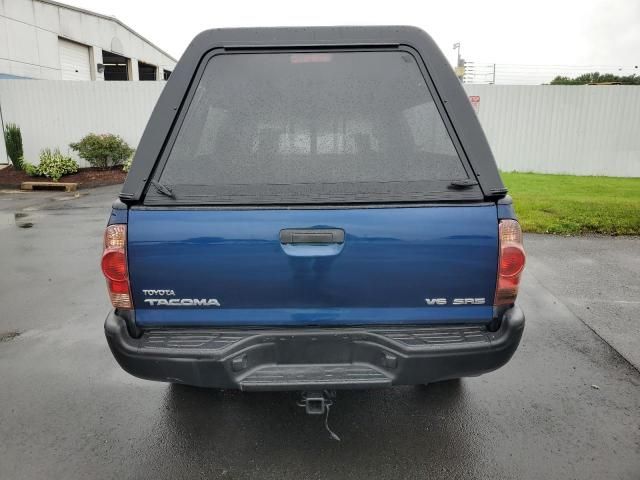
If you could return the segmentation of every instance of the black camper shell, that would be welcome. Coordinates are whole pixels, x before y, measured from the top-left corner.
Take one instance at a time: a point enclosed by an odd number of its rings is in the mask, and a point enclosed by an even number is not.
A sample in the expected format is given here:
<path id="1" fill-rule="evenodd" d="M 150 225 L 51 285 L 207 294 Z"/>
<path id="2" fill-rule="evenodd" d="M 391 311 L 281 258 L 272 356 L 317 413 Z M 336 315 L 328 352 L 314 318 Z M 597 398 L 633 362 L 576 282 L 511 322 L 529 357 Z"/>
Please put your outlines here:
<path id="1" fill-rule="evenodd" d="M 315 27 L 216 29 L 204 31 L 193 40 L 178 63 L 159 98 L 140 141 L 135 158 L 119 198 L 128 205 L 143 203 L 148 190 L 152 201 L 144 202 L 151 205 L 172 204 L 194 204 L 180 202 L 180 196 L 171 198 L 171 189 L 161 192 L 164 187 L 156 182 L 153 188 L 148 187 L 158 178 L 180 122 L 191 100 L 204 66 L 212 56 L 222 54 L 277 52 L 387 51 L 399 50 L 408 52 L 415 57 L 457 151 L 469 175 L 469 185 L 452 185 L 417 200 L 421 203 L 436 201 L 496 201 L 506 196 L 506 190 L 500 178 L 495 161 L 479 122 L 458 79 L 443 54 L 428 34 L 418 28 L 405 26 L 366 27 Z M 373 197 L 369 203 L 376 203 Z"/>

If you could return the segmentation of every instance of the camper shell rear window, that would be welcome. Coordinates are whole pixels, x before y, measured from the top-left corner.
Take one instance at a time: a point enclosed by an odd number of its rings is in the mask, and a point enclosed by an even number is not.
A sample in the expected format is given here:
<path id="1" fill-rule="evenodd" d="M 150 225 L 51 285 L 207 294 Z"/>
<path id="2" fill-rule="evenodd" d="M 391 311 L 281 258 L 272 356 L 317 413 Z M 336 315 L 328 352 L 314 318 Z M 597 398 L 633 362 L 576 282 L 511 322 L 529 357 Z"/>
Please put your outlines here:
<path id="1" fill-rule="evenodd" d="M 444 109 L 418 60 L 410 51 L 397 49 L 384 51 L 264 52 L 212 54 L 201 67 L 168 141 L 154 178 L 158 185 L 167 186 L 173 198 L 152 185 L 147 190 L 145 204 L 172 204 L 264 205 L 417 202 L 440 200 L 482 200 L 483 196 L 443 114 Z"/>

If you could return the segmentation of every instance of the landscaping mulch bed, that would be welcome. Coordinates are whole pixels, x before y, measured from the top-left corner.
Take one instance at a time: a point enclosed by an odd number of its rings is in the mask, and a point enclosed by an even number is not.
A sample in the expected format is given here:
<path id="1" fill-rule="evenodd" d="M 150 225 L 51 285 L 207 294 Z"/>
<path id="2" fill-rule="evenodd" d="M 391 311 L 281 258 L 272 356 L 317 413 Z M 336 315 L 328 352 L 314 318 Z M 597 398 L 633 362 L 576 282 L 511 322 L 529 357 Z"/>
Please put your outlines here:
<path id="1" fill-rule="evenodd" d="M 105 170 L 96 168 L 82 168 L 75 174 L 63 176 L 59 181 L 62 182 L 71 182 L 78 183 L 79 189 L 119 184 L 124 182 L 126 175 L 121 166 L 109 168 Z M 11 165 L 0 170 L 0 187 L 5 188 L 19 188 L 22 182 L 52 181 L 46 177 L 32 177 L 21 171 L 15 170 Z"/>

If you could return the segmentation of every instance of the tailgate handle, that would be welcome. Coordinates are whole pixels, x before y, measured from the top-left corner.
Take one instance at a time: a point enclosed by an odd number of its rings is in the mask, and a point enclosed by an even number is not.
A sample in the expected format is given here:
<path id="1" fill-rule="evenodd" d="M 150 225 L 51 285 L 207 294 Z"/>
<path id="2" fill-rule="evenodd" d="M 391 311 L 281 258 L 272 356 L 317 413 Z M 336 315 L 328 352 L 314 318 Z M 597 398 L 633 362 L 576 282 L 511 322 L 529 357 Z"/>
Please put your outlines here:
<path id="1" fill-rule="evenodd" d="M 344 242 L 344 230 L 340 229 L 284 229 L 280 231 L 280 243 L 285 244 L 340 244 Z"/>

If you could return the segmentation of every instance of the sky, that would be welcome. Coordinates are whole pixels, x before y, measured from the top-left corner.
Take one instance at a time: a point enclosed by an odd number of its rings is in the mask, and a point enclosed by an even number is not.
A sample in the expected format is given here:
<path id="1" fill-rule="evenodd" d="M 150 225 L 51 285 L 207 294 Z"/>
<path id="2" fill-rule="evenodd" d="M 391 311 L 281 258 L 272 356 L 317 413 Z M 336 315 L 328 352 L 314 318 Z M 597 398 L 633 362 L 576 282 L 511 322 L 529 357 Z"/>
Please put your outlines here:
<path id="1" fill-rule="evenodd" d="M 423 28 L 433 37 L 452 64 L 456 62 L 456 53 L 452 47 L 455 42 L 461 42 L 461 54 L 464 59 L 482 64 L 498 63 L 498 75 L 506 84 L 511 79 L 560 71 L 567 66 L 612 66 L 607 70 L 614 72 L 623 67 L 619 73 L 640 73 L 632 67 L 640 64 L 640 0 L 537 0 L 528 2 L 495 0 L 425 0 L 413 2 L 326 0 L 312 2 L 284 0 L 243 1 L 163 0 L 61 0 L 66 3 L 116 17 L 174 57 L 179 58 L 190 41 L 200 31 L 212 28 L 265 26 L 410 24 Z M 567 73 L 580 73 L 582 67 Z"/>

